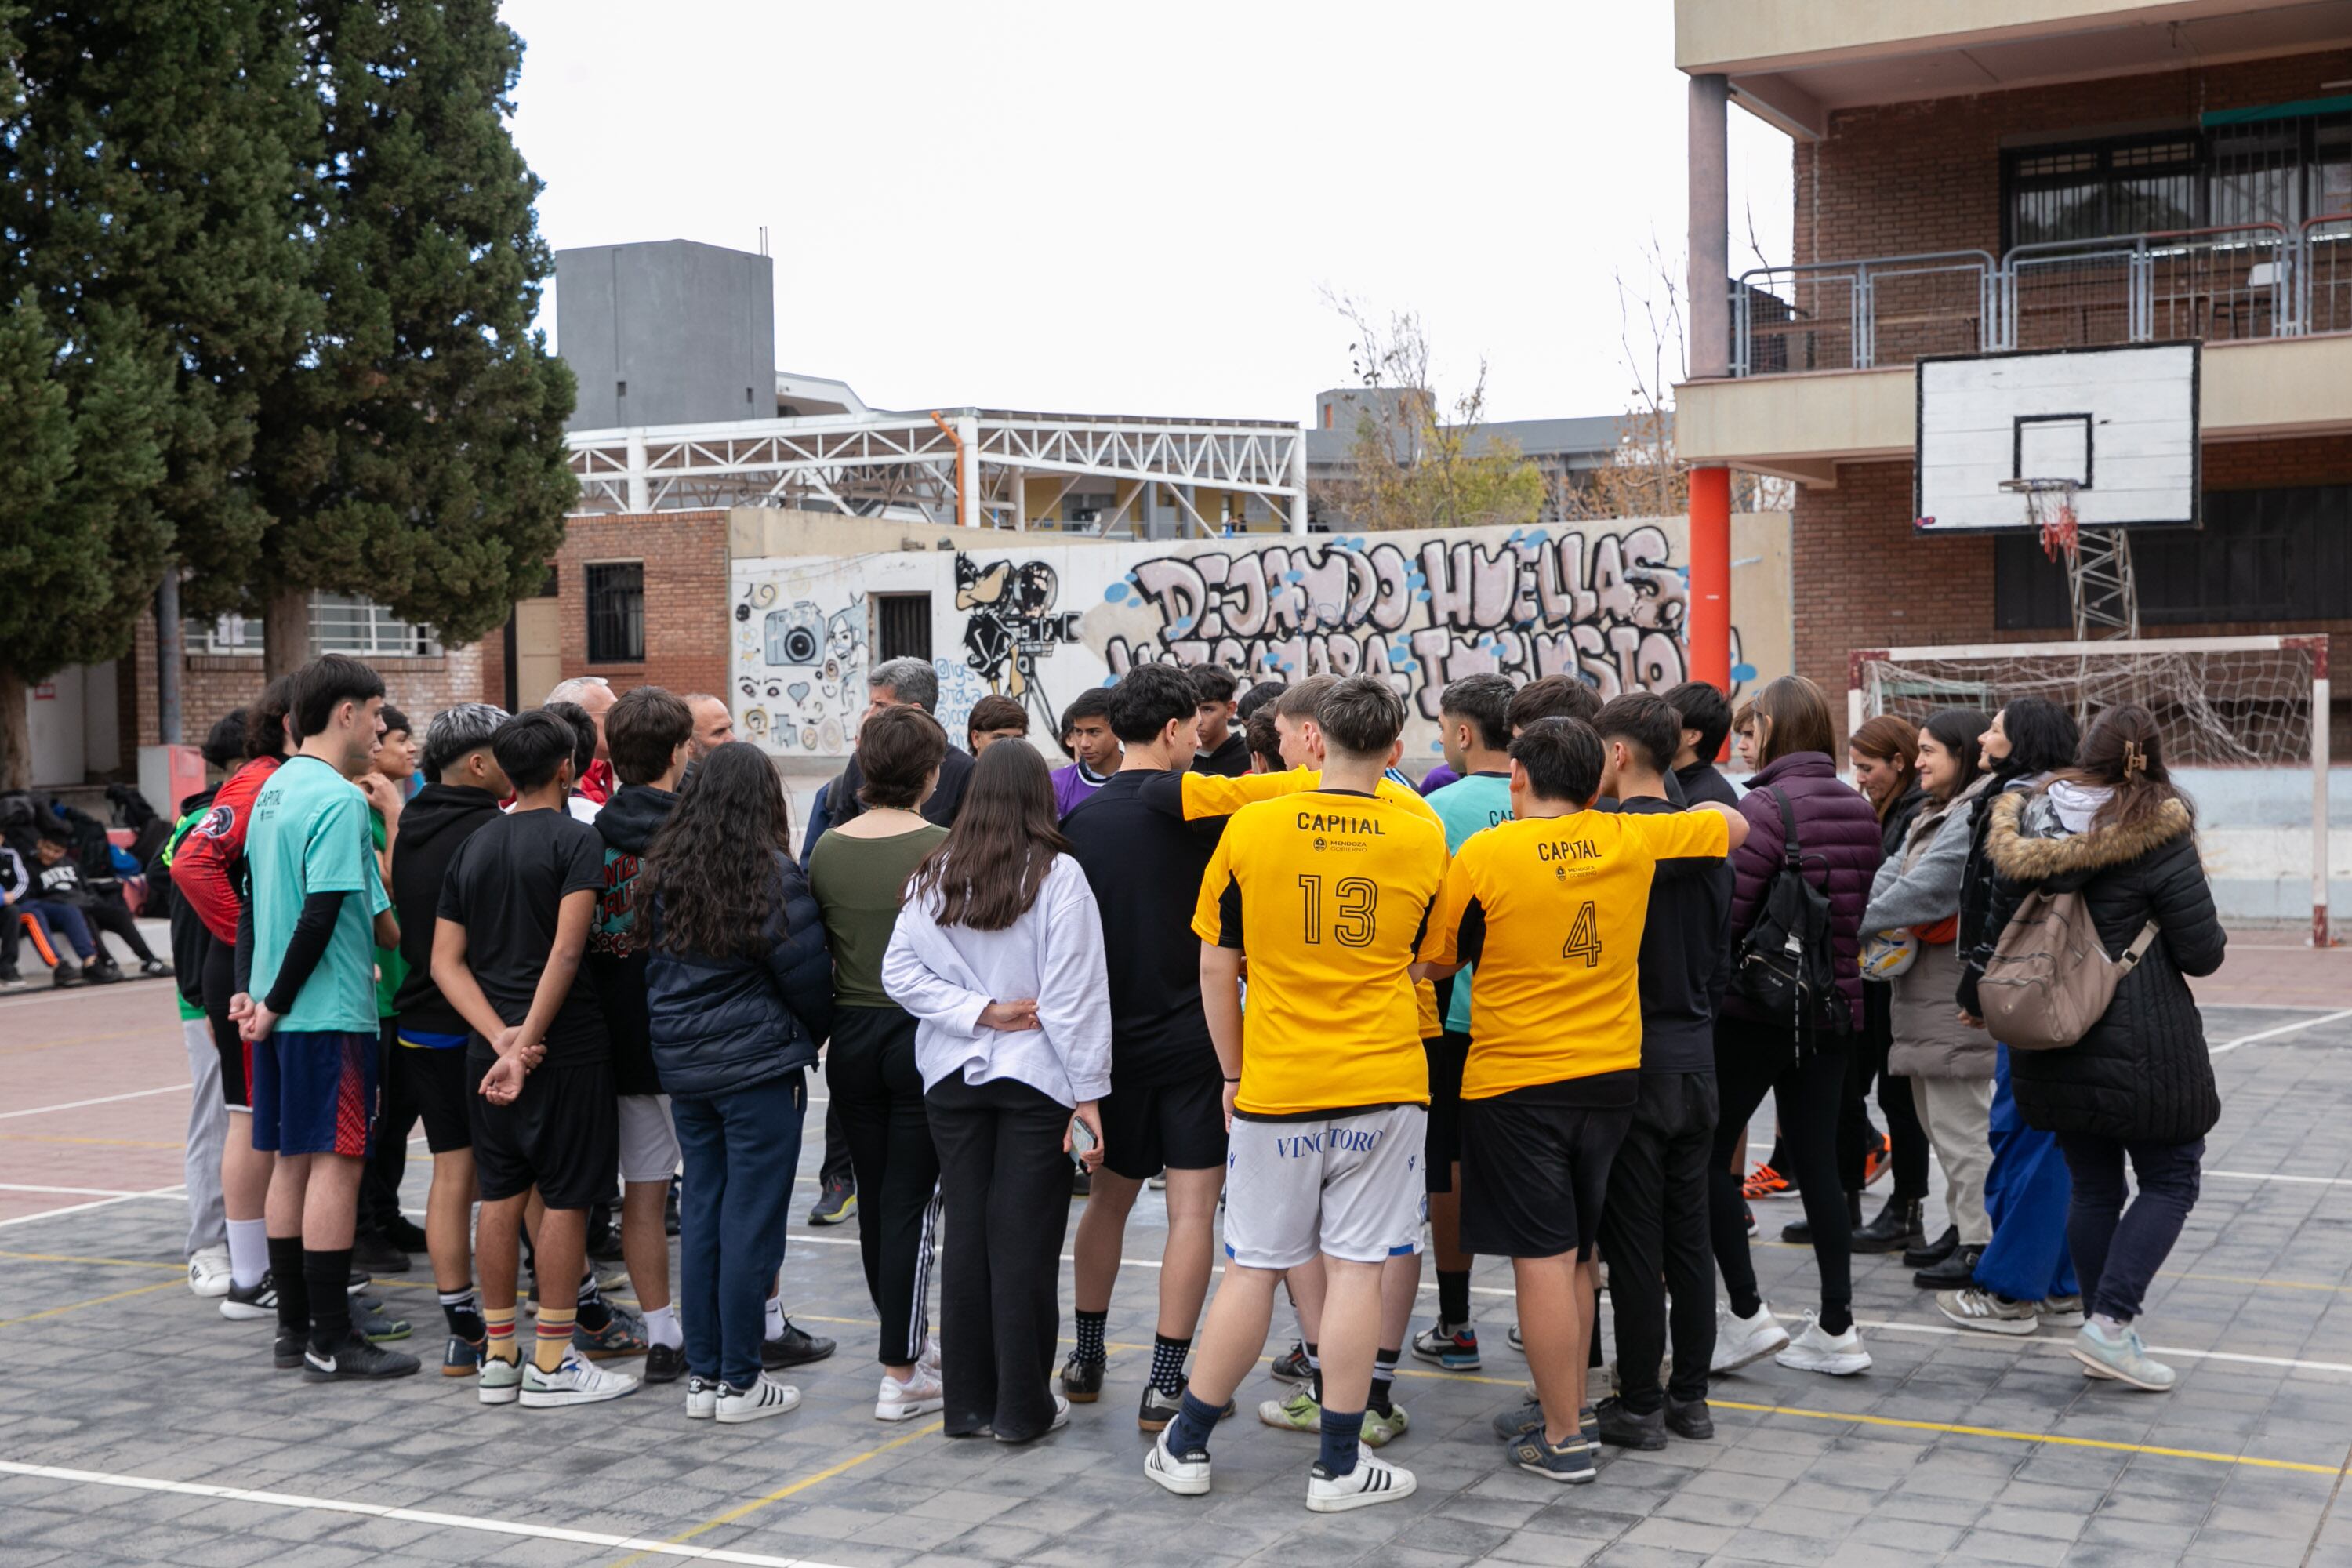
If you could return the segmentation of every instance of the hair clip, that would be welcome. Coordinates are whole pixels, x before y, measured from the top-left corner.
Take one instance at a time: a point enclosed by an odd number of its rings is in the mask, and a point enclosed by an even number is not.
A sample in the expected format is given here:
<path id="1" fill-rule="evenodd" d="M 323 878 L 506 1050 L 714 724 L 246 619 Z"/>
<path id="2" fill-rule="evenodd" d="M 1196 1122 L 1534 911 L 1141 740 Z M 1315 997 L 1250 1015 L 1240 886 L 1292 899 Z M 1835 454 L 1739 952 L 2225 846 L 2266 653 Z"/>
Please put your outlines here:
<path id="1" fill-rule="evenodd" d="M 2127 741 L 2124 744 L 2124 767 L 2126 774 L 2145 772 L 2148 763 L 2147 752 L 2138 743 Z"/>

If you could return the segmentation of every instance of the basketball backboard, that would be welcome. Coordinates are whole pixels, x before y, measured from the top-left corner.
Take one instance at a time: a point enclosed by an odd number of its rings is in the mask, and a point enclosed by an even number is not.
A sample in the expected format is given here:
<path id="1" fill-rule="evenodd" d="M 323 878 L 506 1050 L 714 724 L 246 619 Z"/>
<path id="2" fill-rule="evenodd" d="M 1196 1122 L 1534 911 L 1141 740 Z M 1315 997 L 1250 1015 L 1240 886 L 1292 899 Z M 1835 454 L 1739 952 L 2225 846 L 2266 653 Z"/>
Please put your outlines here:
<path id="1" fill-rule="evenodd" d="M 1948 533 L 2032 530 L 2035 525 L 2022 495 L 2005 481 L 2070 480 L 2081 528 L 2195 527 L 2200 522 L 2199 344 L 2179 342 L 1919 359 L 1916 367 L 1915 519 L 1920 532 Z"/>

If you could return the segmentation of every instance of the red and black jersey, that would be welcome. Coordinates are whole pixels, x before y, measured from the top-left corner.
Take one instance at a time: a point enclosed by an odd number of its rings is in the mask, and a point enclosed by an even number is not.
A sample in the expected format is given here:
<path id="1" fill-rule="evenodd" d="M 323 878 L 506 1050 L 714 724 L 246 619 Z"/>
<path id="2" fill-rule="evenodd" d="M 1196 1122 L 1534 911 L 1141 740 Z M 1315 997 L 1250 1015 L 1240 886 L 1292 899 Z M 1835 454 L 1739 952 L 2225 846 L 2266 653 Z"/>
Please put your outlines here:
<path id="1" fill-rule="evenodd" d="M 172 871 L 174 887 L 216 940 L 235 944 L 242 903 L 239 866 L 243 858 L 252 802 L 263 784 L 280 764 L 279 757 L 249 760 L 222 785 L 203 818 L 186 835 L 173 854 Z"/>

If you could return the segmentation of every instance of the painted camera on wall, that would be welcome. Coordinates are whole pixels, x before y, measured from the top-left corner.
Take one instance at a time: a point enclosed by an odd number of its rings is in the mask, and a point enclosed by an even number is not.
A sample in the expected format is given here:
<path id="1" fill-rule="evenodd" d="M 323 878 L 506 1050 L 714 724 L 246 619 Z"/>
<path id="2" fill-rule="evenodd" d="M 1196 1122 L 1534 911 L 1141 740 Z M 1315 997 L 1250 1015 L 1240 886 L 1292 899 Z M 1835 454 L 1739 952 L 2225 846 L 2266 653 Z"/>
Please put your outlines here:
<path id="1" fill-rule="evenodd" d="M 824 640 L 824 616 L 813 604 L 800 602 L 789 607 L 770 612 L 764 619 L 765 660 L 770 666 L 814 665 L 821 658 Z"/>

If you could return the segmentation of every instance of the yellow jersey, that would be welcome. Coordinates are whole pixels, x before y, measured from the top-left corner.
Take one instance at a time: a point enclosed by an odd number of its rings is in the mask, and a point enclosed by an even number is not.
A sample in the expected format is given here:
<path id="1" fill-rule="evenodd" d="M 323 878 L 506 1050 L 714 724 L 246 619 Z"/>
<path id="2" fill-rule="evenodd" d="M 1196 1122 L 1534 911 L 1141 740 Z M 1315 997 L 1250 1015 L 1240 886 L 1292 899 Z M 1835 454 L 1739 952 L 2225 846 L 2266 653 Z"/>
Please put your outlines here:
<path id="1" fill-rule="evenodd" d="M 1703 810 L 1663 815 L 1627 815 L 1590 811 L 1498 824 L 1465 839 L 1448 869 L 1424 958 L 1440 964 L 1475 959 L 1478 979 L 1463 1092 L 1465 1100 L 1486 1099 L 1512 1090 L 1640 1068 L 1643 1034 L 1636 964 L 1657 860 L 1727 854 L 1727 824 L 1717 812 Z"/>
<path id="2" fill-rule="evenodd" d="M 1276 773 L 1227 777 L 1188 773 L 1182 776 L 1183 816 L 1189 820 L 1234 815 L 1247 804 L 1321 788 L 1320 771 L 1301 767 Z M 1444 835 L 1444 821 L 1419 794 L 1383 775 L 1375 785 L 1377 797 L 1425 819 Z M 1433 984 L 1425 981 L 1415 983 L 1416 1026 L 1423 1040 L 1436 1037 L 1444 1029 Z"/>
<path id="3" fill-rule="evenodd" d="M 1246 953 L 1249 984 L 1236 1113 L 1264 1118 L 1299 1117 L 1427 1100 L 1427 1070 L 1414 985 L 1408 976 L 1446 872 L 1444 837 L 1433 818 L 1387 796 L 1312 790 L 1261 800 L 1233 813 L 1202 881 L 1192 928 L 1203 941 Z"/>

